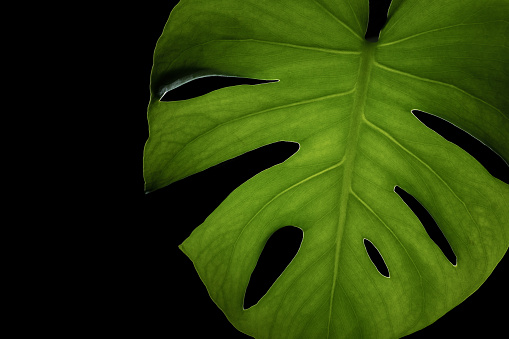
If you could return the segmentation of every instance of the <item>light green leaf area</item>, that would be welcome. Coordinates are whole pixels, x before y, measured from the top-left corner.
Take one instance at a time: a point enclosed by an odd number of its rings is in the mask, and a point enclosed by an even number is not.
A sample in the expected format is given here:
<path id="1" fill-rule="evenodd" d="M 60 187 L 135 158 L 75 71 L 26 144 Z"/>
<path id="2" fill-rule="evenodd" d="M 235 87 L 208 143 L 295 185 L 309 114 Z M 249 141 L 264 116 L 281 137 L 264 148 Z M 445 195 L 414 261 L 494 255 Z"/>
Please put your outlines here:
<path id="1" fill-rule="evenodd" d="M 410 111 L 414 108 L 444 118 L 482 141 L 507 161 L 509 157 L 509 4 L 507 0 L 480 1 L 476 0 L 394 0 L 378 42 L 372 44 L 364 39 L 368 18 L 368 0 L 184 0 L 173 10 L 155 49 L 148 114 L 150 133 L 144 156 L 144 177 L 149 192 L 259 147 L 279 141 L 299 142 L 300 150 L 284 162 L 263 171 L 237 188 L 179 247 L 192 260 L 211 297 L 237 329 L 256 338 L 399 338 L 429 325 L 464 300 L 484 282 L 507 251 L 509 240 L 509 185 L 491 176 L 472 156 L 421 123 Z M 289 224 L 303 229 L 304 238 L 297 255 L 263 298 L 251 308 L 243 310 L 245 290 L 267 239 L 277 230 Z M 227 87 L 190 100 L 160 102 L 164 92 L 195 78 L 210 75 L 225 75 L 278 81 L 273 83 Z M 412 195 L 428 210 L 442 230 L 458 260 L 454 267 L 430 238 L 416 216 L 394 191 L 396 184 Z M 391 275 L 383 278 L 371 261 L 362 242 L 366 237 L 379 249 Z"/>

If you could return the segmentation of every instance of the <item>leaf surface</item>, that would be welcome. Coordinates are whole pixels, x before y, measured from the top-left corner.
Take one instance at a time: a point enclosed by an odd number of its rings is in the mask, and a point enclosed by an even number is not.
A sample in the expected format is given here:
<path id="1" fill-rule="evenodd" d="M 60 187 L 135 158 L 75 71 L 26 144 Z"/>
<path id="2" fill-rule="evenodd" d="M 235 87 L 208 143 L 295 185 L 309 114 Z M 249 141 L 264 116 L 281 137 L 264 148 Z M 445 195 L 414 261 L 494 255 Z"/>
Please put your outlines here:
<path id="1" fill-rule="evenodd" d="M 392 338 L 405 336 L 430 324 L 469 296 L 484 282 L 508 249 L 509 239 L 509 186 L 489 174 L 474 158 L 421 123 L 412 113 L 413 108 L 430 113 L 455 124 L 485 143 L 505 159 L 509 159 L 509 21 L 509 4 L 506 0 L 478 1 L 439 1 L 393 0 L 378 43 L 364 41 L 368 17 L 368 1 L 340 0 L 273 1 L 259 0 L 183 0 L 173 11 L 155 50 L 149 110 L 150 136 L 145 148 L 144 171 L 147 192 L 154 190 L 259 147 L 282 140 L 300 143 L 299 151 L 283 163 L 263 171 L 236 189 L 179 247 L 194 264 L 212 299 L 238 330 L 257 338 Z M 244 311 L 242 304 L 250 276 L 269 236 L 287 224 L 301 228 L 305 236 L 297 255 L 259 303 Z M 220 75 L 280 81 L 274 83 L 228 87 L 192 99 L 170 102 L 159 101 L 165 92 L 194 79 L 211 75 Z M 397 185 L 416 198 L 435 219 L 457 257 L 456 267 L 451 264 L 426 232 L 416 216 L 393 190 Z M 364 238 L 377 247 L 389 270 L 389 279 L 379 274 L 365 250 Z"/>

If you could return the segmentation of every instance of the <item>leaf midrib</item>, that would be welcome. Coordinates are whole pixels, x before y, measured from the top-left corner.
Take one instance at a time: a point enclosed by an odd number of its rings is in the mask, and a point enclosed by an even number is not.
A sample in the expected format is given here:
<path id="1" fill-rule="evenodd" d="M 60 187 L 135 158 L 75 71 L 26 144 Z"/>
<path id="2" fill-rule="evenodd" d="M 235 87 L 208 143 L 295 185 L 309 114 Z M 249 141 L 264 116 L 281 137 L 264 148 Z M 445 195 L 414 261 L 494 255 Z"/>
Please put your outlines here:
<path id="1" fill-rule="evenodd" d="M 357 150 L 360 126 L 363 118 L 371 69 L 374 62 L 374 54 L 376 43 L 371 43 L 366 41 L 364 44 L 359 67 L 358 76 L 355 87 L 355 95 L 352 110 L 351 119 L 344 158 L 345 159 L 343 177 L 340 196 L 339 217 L 336 237 L 334 267 L 329 308 L 328 327 L 327 337 L 329 338 L 335 288 L 337 283 L 337 279 L 339 256 L 341 248 L 342 238 L 346 222 L 346 216 L 348 205 L 348 199 L 350 194 L 351 188 L 352 177 Z"/>

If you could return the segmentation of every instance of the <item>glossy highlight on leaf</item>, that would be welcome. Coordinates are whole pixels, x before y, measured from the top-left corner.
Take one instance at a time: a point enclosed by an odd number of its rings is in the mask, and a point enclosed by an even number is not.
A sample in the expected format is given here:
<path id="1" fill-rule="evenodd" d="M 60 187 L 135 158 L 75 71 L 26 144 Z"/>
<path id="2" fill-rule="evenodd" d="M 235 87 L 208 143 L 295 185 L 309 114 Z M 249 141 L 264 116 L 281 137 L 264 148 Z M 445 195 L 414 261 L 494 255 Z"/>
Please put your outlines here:
<path id="1" fill-rule="evenodd" d="M 148 193 L 220 163 L 266 145 L 282 141 L 299 143 L 299 149 L 290 158 L 255 175 L 233 191 L 179 247 L 192 261 L 211 298 L 239 331 L 256 338 L 400 338 L 430 325 L 478 289 L 506 253 L 509 243 L 509 185 L 491 175 L 475 158 L 422 123 L 411 111 L 424 111 L 449 122 L 483 142 L 507 162 L 509 158 L 509 60 L 509 3 L 505 0 L 480 1 L 468 0 L 446 1 L 392 0 L 385 24 L 377 41 L 365 40 L 369 12 L 367 0 L 182 0 L 173 10 L 156 47 L 151 78 L 151 98 L 148 109 L 149 135 L 144 154 L 144 177 Z M 243 306 L 246 289 L 264 247 L 271 235 L 288 224 L 301 229 L 304 238 L 296 255 L 259 302 L 245 310 Z M 230 86 L 181 101 L 160 101 L 162 94 L 185 83 L 208 76 L 221 76 L 265 80 L 263 84 Z M 425 230 L 418 217 L 393 190 L 397 186 L 416 199 L 435 220 L 455 256 L 454 266 Z M 390 273 L 384 276 L 370 260 L 364 238 L 375 246 Z"/>

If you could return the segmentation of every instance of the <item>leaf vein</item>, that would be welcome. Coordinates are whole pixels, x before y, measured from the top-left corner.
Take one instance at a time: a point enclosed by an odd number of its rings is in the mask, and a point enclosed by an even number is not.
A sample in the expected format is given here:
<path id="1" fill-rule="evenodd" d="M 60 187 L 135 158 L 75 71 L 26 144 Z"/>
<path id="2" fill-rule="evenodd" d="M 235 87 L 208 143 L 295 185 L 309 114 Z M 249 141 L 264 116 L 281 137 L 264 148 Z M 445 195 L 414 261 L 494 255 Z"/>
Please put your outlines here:
<path id="1" fill-rule="evenodd" d="M 374 61 L 375 66 L 388 71 L 391 72 L 409 77 L 423 81 L 429 82 L 445 86 L 451 88 L 460 92 L 474 99 L 479 101 L 499 113 L 505 119 L 509 120 L 509 117 L 503 114 L 502 111 L 480 98 L 454 85 L 440 81 L 430 79 L 422 77 L 406 72 L 402 71 L 383 65 L 378 62 Z"/>
<path id="2" fill-rule="evenodd" d="M 254 112 L 240 117 L 223 122 L 204 132 L 199 134 L 189 141 L 183 144 L 184 146 L 178 151 L 169 159 L 165 163 L 161 168 L 160 173 L 183 151 L 188 147 L 199 139 L 211 133 L 215 130 L 223 126 L 248 118 L 280 109 L 283 109 L 295 106 L 307 104 L 345 95 L 353 93 L 354 89 L 349 91 L 335 94 L 329 95 L 307 100 L 300 101 L 289 104 L 273 107 L 259 111 Z"/>
<path id="3" fill-rule="evenodd" d="M 426 31 L 415 34 L 398 40 L 386 43 L 381 44 L 377 47 L 383 47 L 399 43 L 419 36 L 422 35 L 436 32 L 456 27 L 463 26 L 467 26 L 497 22 L 508 22 L 505 20 L 492 20 L 494 21 L 489 21 L 480 23 L 460 24 L 443 27 Z"/>
<path id="4" fill-rule="evenodd" d="M 313 0 L 314 3 L 316 4 L 324 11 L 339 23 L 345 28 L 353 34 L 354 36 L 362 41 L 364 41 L 364 39 L 360 36 L 351 28 L 345 23 L 341 20 L 328 9 L 319 2 L 317 0 Z"/>
<path id="5" fill-rule="evenodd" d="M 225 278 L 228 274 L 230 266 L 231 268 L 231 264 L 233 257 L 233 253 L 234 253 L 239 240 L 245 230 L 258 215 L 268 206 L 275 200 L 286 193 L 306 182 L 321 175 L 330 171 L 342 165 L 345 159 L 344 158 L 337 163 L 321 171 L 307 177 L 301 180 L 277 194 L 273 197 L 260 208 L 248 221 L 242 228 L 234 243 L 233 244 L 230 257 L 225 274 Z M 226 279 L 222 281 L 224 282 Z"/>
<path id="6" fill-rule="evenodd" d="M 274 320 L 279 312 L 279 311 L 284 300 L 285 300 L 288 293 L 290 289 L 299 279 L 301 277 L 314 265 L 323 257 L 335 247 L 331 246 L 304 268 L 299 274 L 289 285 L 279 303 L 275 312 L 274 313 Z M 324 285 L 327 282 L 325 278 L 321 285 L 319 285 L 317 289 Z M 275 322 L 273 322 L 270 330 L 269 333 L 273 331 Z M 299 311 L 303 306 L 306 303 L 302 303 L 300 309 L 299 307 Z M 293 317 L 292 318 L 293 320 L 294 316 L 299 312 L 295 312 Z M 312 294 L 310 297 L 313 296 Z M 327 302 L 327 300 L 324 301 Z M 324 216 L 326 215 L 325 213 Z"/>

